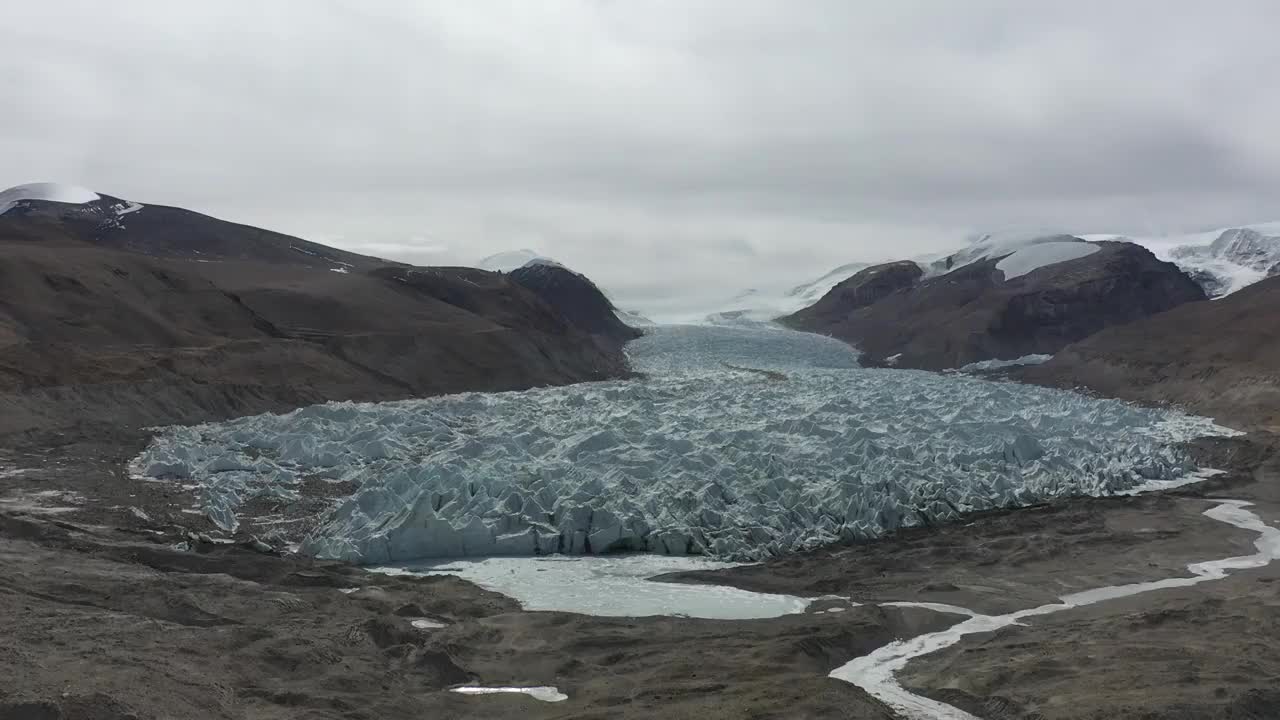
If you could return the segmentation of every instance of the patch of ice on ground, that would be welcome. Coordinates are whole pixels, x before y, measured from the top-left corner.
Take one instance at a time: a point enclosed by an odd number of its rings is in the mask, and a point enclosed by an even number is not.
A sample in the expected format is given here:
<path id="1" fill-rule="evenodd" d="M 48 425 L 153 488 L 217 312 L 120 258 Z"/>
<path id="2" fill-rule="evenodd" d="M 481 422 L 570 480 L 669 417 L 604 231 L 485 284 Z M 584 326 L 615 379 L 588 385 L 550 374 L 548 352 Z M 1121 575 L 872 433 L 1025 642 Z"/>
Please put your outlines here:
<path id="1" fill-rule="evenodd" d="M 718 619 L 746 619 L 767 618 L 804 612 L 811 599 L 792 596 L 758 593 L 725 586 L 656 582 L 648 578 L 675 572 L 722 569 L 736 565 L 697 558 L 636 554 L 606 557 L 558 556 L 527 558 L 508 557 L 450 561 L 446 563 L 412 564 L 372 570 L 394 574 L 451 574 L 492 591 L 501 593 L 518 601 L 525 610 L 570 612 L 598 616 L 642 616 L 663 615 Z"/>
<path id="2" fill-rule="evenodd" d="M 554 686 L 520 687 L 488 687 L 468 686 L 464 687 L 451 688 L 451 692 L 472 695 L 501 694 L 510 693 L 523 694 L 544 702 L 560 702 L 568 699 L 567 695 L 561 692 Z"/>
<path id="3" fill-rule="evenodd" d="M 1077 259 L 1094 254 L 1100 249 L 1097 245 L 1084 242 L 1044 242 L 1023 247 L 997 262 L 996 268 L 1003 272 L 1006 280 L 1011 280 L 1046 266 Z"/>
<path id="4" fill-rule="evenodd" d="M 1225 432 L 1209 420 L 1051 389 L 965 376 L 858 368 L 850 348 L 830 338 L 788 331 L 661 326 L 628 347 L 633 364 L 649 378 L 494 394 L 468 394 L 380 404 L 335 403 L 213 424 L 165 429 L 132 465 L 136 473 L 197 483 L 200 506 L 221 528 L 234 529 L 236 507 L 260 494 L 292 499 L 301 478 L 321 474 L 359 487 L 304 540 L 304 553 L 376 565 L 432 557 L 606 553 L 631 550 L 749 560 L 846 540 L 876 537 L 895 528 L 944 521 L 970 511 L 1025 505 L 1063 496 L 1117 494 L 1153 480 L 1176 480 L 1195 468 L 1177 441 Z M 775 371 L 782 379 L 759 377 L 727 366 Z"/>
<path id="5" fill-rule="evenodd" d="M 36 491 L 29 491 L 18 487 L 9 496 L 0 497 L 0 509 L 22 512 L 32 514 L 55 515 L 79 511 L 86 501 L 85 497 L 73 491 L 56 489 Z"/>
<path id="6" fill-rule="evenodd" d="M 988 360 L 970 363 L 959 368 L 955 371 L 965 373 L 972 372 L 987 372 L 1012 367 L 1042 364 L 1049 361 L 1054 356 L 1047 354 L 1031 354 L 1008 360 Z"/>
<path id="7" fill-rule="evenodd" d="M 1181 477 L 1167 480 L 1150 480 L 1118 494 L 1123 495 L 1136 495 L 1151 492 L 1165 491 L 1196 484 L 1225 473 L 1222 469 L 1202 468 L 1193 471 Z"/>

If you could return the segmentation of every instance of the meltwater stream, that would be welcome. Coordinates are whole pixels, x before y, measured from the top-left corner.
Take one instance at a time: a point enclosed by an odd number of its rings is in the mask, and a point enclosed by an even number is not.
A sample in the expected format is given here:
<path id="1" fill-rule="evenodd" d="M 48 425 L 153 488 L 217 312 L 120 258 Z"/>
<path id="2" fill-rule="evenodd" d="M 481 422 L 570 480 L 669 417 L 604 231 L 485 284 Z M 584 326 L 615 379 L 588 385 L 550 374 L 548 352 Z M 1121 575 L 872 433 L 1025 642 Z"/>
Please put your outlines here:
<path id="1" fill-rule="evenodd" d="M 860 368 L 848 346 L 828 338 L 780 329 L 658 327 L 627 347 L 633 363 L 648 378 L 493 394 L 474 393 L 390 403 L 334 403 L 192 427 L 168 428 L 133 462 L 134 472 L 196 485 L 202 511 L 225 529 L 235 529 L 237 507 L 255 496 L 296 497 L 303 479 L 325 478 L 358 487 L 301 543 L 304 553 L 377 565 L 433 558 L 598 554 L 625 550 L 749 561 L 842 540 L 874 537 L 899 527 L 944 521 L 969 511 L 1024 505 L 1066 495 L 1105 495 L 1184 476 L 1195 468 L 1177 441 L 1225 431 L 1208 420 L 1055 390 L 957 375 Z"/>
<path id="2" fill-rule="evenodd" d="M 1280 530 L 1264 523 L 1257 515 L 1246 509 L 1251 503 L 1237 500 L 1220 500 L 1204 514 L 1213 519 L 1258 533 L 1255 543 L 1258 552 L 1252 555 L 1195 563 L 1186 566 L 1190 576 L 1099 588 L 1063 596 L 1059 602 L 997 616 L 979 614 L 964 608 L 927 603 L 886 603 L 890 605 L 920 607 L 948 613 L 968 615 L 969 619 L 944 630 L 889 644 L 867 655 L 861 656 L 832 671 L 830 677 L 857 685 L 910 720 L 981 720 L 957 708 L 908 691 L 894 677 L 910 660 L 938 651 L 955 644 L 968 635 L 995 631 L 1029 618 L 1157 590 L 1190 586 L 1225 577 L 1228 571 L 1263 567 L 1280 558 Z"/>

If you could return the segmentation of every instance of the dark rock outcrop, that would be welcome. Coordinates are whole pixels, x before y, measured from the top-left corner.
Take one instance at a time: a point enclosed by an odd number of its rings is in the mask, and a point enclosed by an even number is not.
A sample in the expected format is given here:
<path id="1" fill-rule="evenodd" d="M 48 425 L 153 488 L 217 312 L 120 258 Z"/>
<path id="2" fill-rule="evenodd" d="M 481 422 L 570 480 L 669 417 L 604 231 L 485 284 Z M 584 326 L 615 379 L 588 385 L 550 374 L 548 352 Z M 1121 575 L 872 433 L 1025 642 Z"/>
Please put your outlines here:
<path id="1" fill-rule="evenodd" d="M 1111 327 L 1062 349 L 1047 364 L 1017 370 L 1018 379 L 1064 388 L 1086 388 L 1103 395 L 1156 404 L 1175 404 L 1243 429 L 1280 429 L 1280 296 L 1280 278 L 1270 278 L 1213 302 L 1190 303 L 1133 323 Z"/>
<path id="2" fill-rule="evenodd" d="M 875 304 L 892 293 L 912 287 L 923 277 L 923 271 L 917 263 L 910 261 L 901 261 L 866 267 L 835 286 L 815 304 L 788 317 L 788 324 L 806 329 L 840 324 L 852 311 Z"/>
<path id="3" fill-rule="evenodd" d="M 102 231 L 82 206 L 29 203 L 0 216 L 0 434 L 91 426 L 137 426 L 196 421 L 291 408 L 331 400 L 386 400 L 462 391 L 496 391 L 619 377 L 628 373 L 618 343 L 600 343 L 597 327 L 583 328 L 534 291 L 505 275 L 466 268 L 409 268 L 190 213 L 151 206 L 122 216 L 129 230 Z"/>
<path id="4" fill-rule="evenodd" d="M 1046 266 L 1009 279 L 996 267 L 1001 258 L 988 258 L 924 280 L 901 262 L 867 269 L 837 287 L 815 306 L 780 320 L 793 328 L 831 335 L 856 345 L 864 354 L 864 362 L 927 369 L 946 369 L 988 359 L 1012 359 L 1031 354 L 1050 354 L 1101 329 L 1143 318 L 1204 297 L 1203 291 L 1174 265 L 1159 261 L 1146 249 L 1129 243 L 1103 242 L 1094 254 Z"/>
<path id="5" fill-rule="evenodd" d="M 624 324 L 617 316 L 614 307 L 602 291 L 588 278 L 557 264 L 534 262 L 512 271 L 507 275 L 512 281 L 532 291 L 563 315 L 568 322 L 606 342 L 619 345 L 640 336 L 641 332 Z"/>

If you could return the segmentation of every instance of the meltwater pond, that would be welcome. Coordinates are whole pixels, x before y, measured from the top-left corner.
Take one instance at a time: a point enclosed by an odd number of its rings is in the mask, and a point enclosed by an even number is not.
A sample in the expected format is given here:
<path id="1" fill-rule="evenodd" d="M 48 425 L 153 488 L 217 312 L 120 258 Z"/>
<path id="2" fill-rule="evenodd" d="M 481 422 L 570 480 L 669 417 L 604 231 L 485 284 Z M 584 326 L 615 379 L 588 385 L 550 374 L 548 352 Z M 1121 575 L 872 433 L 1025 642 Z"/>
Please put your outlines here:
<path id="1" fill-rule="evenodd" d="M 1196 436 L 1229 432 L 1204 419 L 1061 391 L 963 376 L 858 367 L 855 354 L 844 344 L 820 336 L 767 328 L 659 327 L 627 347 L 634 364 L 647 378 L 493 394 L 469 394 L 377 404 L 335 403 L 211 424 L 165 429 L 133 465 L 139 474 L 197 484 L 204 511 L 223 527 L 234 528 L 236 507 L 258 494 L 291 497 L 303 477 L 354 482 L 358 491 L 331 511 L 301 545 L 308 554 L 372 564 L 470 556 L 601 553 L 626 550 L 752 560 L 844 539 L 873 537 L 895 528 L 947 520 L 968 511 L 1027 504 L 1065 495 L 1114 493 L 1184 476 L 1195 469 L 1177 442 Z"/>

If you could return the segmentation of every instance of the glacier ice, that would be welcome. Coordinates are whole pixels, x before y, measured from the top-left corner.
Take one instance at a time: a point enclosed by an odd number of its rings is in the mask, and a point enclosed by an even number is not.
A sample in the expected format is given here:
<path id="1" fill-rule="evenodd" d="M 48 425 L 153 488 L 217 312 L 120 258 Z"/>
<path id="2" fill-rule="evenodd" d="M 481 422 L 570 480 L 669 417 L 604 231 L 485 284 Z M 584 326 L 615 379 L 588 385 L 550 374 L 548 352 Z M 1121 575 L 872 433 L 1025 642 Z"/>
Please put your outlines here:
<path id="1" fill-rule="evenodd" d="M 1176 441 L 1224 431 L 1209 420 L 1056 390 L 963 376 L 857 367 L 855 353 L 836 340 L 778 329 L 659 327 L 627 347 L 633 363 L 648 378 L 494 394 L 473 393 L 391 403 L 332 403 L 212 424 L 164 429 L 132 465 L 136 474 L 197 484 L 201 506 L 217 523 L 232 530 L 238 505 L 261 494 L 294 498 L 302 478 L 317 477 L 353 482 L 359 491 L 335 507 L 301 544 L 305 553 L 369 564 L 470 556 L 608 553 L 628 550 L 752 560 L 845 539 L 874 537 L 895 528 L 940 522 L 969 511 L 1027 504 L 1065 495 L 1118 493 L 1154 480 L 1178 479 L 1195 468 Z M 774 370 L 768 378 L 749 369 Z"/>
<path id="2" fill-rule="evenodd" d="M 1100 248 L 1096 245 L 1084 242 L 1043 242 L 1022 247 L 997 262 L 996 268 L 1003 272 L 1007 281 L 1029 273 L 1042 267 L 1085 257 L 1098 252 Z"/>

